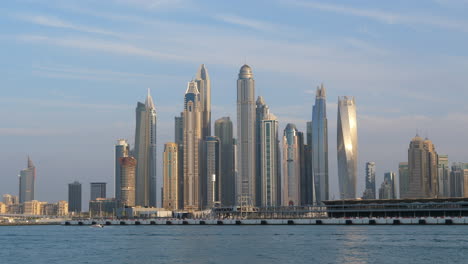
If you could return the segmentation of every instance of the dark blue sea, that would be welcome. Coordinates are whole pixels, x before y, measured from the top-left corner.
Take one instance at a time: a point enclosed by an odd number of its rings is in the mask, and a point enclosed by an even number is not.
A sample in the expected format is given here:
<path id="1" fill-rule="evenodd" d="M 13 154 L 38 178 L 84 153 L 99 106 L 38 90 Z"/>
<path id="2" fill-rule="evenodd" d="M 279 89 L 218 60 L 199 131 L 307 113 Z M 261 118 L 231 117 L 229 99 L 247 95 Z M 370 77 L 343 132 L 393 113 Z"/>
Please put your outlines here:
<path id="1" fill-rule="evenodd" d="M 101 229 L 84 226 L 0 226 L 0 264 L 18 264 L 91 263 L 135 264 L 158 263 L 235 263 L 239 264 L 258 263 L 447 263 L 468 263 L 468 226 L 303 226 L 167 226 L 107 226 Z"/>

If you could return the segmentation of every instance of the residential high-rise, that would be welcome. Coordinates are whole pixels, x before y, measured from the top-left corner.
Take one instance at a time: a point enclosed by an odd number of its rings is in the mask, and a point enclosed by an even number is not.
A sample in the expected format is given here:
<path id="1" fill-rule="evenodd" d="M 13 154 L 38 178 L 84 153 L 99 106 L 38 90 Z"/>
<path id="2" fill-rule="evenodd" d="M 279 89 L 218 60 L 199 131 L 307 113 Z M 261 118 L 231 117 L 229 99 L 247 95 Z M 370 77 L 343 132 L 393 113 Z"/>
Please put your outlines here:
<path id="1" fill-rule="evenodd" d="M 468 169 L 468 164 L 466 163 L 453 163 L 451 168 L 450 177 L 450 189 L 451 197 L 464 197 L 465 187 L 464 189 L 465 181 L 465 170 Z"/>
<path id="2" fill-rule="evenodd" d="M 18 196 L 16 196 L 8 194 L 4 194 L 3 197 L 3 203 L 7 206 L 15 204 L 18 204 L 19 202 Z"/>
<path id="3" fill-rule="evenodd" d="M 106 183 L 102 182 L 92 182 L 94 183 L 90 183 L 90 188 L 91 192 L 90 193 L 90 200 L 95 200 L 98 198 L 106 198 Z"/>
<path id="4" fill-rule="evenodd" d="M 366 165 L 366 180 L 365 189 L 363 197 L 363 199 L 376 199 L 376 193 L 375 178 L 376 170 L 375 166 L 375 162 L 367 162 Z"/>
<path id="5" fill-rule="evenodd" d="M 418 136 L 412 139 L 408 152 L 409 182 L 408 192 L 404 198 L 434 198 L 438 196 L 437 158 L 437 154 L 434 146 L 431 141 L 427 139 L 425 140 Z"/>
<path id="6" fill-rule="evenodd" d="M 408 162 L 400 162 L 399 165 L 399 186 L 400 198 L 406 198 L 408 197 L 409 183 L 409 171 Z"/>
<path id="7" fill-rule="evenodd" d="M 120 192 L 121 188 L 120 183 L 121 182 L 120 175 L 121 175 L 120 168 L 121 167 L 120 162 L 120 158 L 129 156 L 130 148 L 128 142 L 124 139 L 119 139 L 116 145 L 115 146 L 115 185 L 114 194 L 116 199 L 120 201 Z"/>
<path id="8" fill-rule="evenodd" d="M 21 203 L 25 203 L 23 202 L 34 200 L 35 194 L 36 169 L 30 157 L 28 157 L 27 165 L 27 169 L 21 170 L 19 180 L 19 202 Z"/>
<path id="9" fill-rule="evenodd" d="M 310 120 L 306 125 L 306 141 L 304 145 L 304 153 L 303 157 L 304 163 L 304 176 L 305 180 L 303 184 L 301 184 L 301 200 L 303 205 L 309 205 L 314 203 L 315 198 L 315 184 L 313 180 L 312 171 L 312 123 Z"/>
<path id="10" fill-rule="evenodd" d="M 120 171 L 120 175 L 119 177 L 121 181 L 120 184 L 120 201 L 124 207 L 125 206 L 131 207 L 135 206 L 135 200 L 136 196 L 135 192 L 136 174 L 137 160 L 133 157 L 122 157 L 119 159 Z"/>
<path id="11" fill-rule="evenodd" d="M 281 205 L 281 172 L 280 161 L 281 159 L 279 147 L 278 130 L 278 122 L 276 117 L 269 112 L 264 118 L 261 124 L 261 154 L 262 178 L 261 182 L 262 186 L 261 199 L 261 206 L 277 206 Z"/>
<path id="12" fill-rule="evenodd" d="M 156 142 L 157 115 L 155 106 L 149 90 L 145 103 L 138 102 L 136 110 L 136 120 L 135 143 L 134 155 L 137 161 L 136 176 L 136 205 L 143 206 L 148 206 L 157 207 L 156 181 L 157 179 Z"/>
<path id="13" fill-rule="evenodd" d="M 255 198 L 257 206 L 261 206 L 262 197 L 261 192 L 262 194 L 262 167 L 261 163 L 262 147 L 261 148 L 262 140 L 261 125 L 264 118 L 266 116 L 269 114 L 269 108 L 266 104 L 262 96 L 258 96 L 256 101 L 255 116 L 255 157 L 256 161 L 255 166 L 256 173 L 255 178 L 255 184 L 256 188 L 255 190 L 256 198 Z"/>
<path id="14" fill-rule="evenodd" d="M 233 126 L 232 122 L 229 117 L 223 117 L 215 121 L 215 136 L 219 138 L 220 142 L 221 164 L 221 170 L 220 174 L 222 175 L 221 194 L 220 200 L 223 206 L 233 206 L 235 203 L 235 189 L 234 156 L 234 147 L 233 130 Z"/>
<path id="15" fill-rule="evenodd" d="M 243 65 L 240 70 L 237 82 L 237 158 L 236 156 L 238 178 L 236 182 L 237 202 L 255 205 L 256 203 L 256 154 L 255 121 L 256 116 L 255 107 L 255 84 L 251 67 L 247 65 Z"/>
<path id="16" fill-rule="evenodd" d="M 181 194 L 180 186 L 181 180 L 179 179 L 179 175 L 178 171 L 179 167 L 178 149 L 179 149 L 177 144 L 171 142 L 164 145 L 163 164 L 163 189 L 163 208 L 170 210 L 177 210 L 182 208 L 182 201 L 180 200 Z"/>
<path id="17" fill-rule="evenodd" d="M 179 198 L 178 196 L 179 202 L 179 209 L 183 209 L 184 197 L 183 199 L 184 189 L 184 153 L 184 127 L 183 112 L 177 117 L 175 117 L 175 130 L 174 141 L 177 145 L 178 149 L 177 151 L 178 163 L 177 161 L 178 166 L 177 173 L 178 173 L 179 187 Z"/>
<path id="18" fill-rule="evenodd" d="M 450 176 L 448 155 L 438 155 L 438 197 L 451 197 L 450 190 Z"/>
<path id="19" fill-rule="evenodd" d="M 200 94 L 200 106 L 202 114 L 202 137 L 203 139 L 208 136 L 211 136 L 211 84 L 208 72 L 204 64 L 202 64 L 197 72 L 195 80 L 197 84 L 197 88 Z"/>
<path id="20" fill-rule="evenodd" d="M 204 147 L 206 155 L 205 159 L 206 167 L 206 174 L 205 179 L 206 189 L 206 193 L 204 198 L 205 202 L 205 208 L 214 208 L 216 203 L 221 203 L 220 198 L 222 194 L 221 185 L 222 187 L 224 175 L 223 176 L 221 172 L 221 162 L 220 141 L 218 137 L 213 136 L 209 136 L 205 138 Z"/>
<path id="21" fill-rule="evenodd" d="M 356 198 L 357 170 L 358 149 L 357 134 L 356 106 L 354 97 L 339 97 L 338 108 L 337 144 L 338 171 L 339 181 L 339 190 L 341 199 L 352 199 Z"/>
<path id="22" fill-rule="evenodd" d="M 389 199 L 395 199 L 397 198 L 396 193 L 396 173 L 392 172 L 388 172 L 384 174 L 384 182 L 385 182 L 390 186 L 389 189 Z"/>
<path id="23" fill-rule="evenodd" d="M 314 184 L 312 187 L 314 193 L 312 202 L 318 204 L 322 201 L 329 200 L 329 178 L 328 155 L 328 122 L 326 112 L 326 91 L 322 84 L 322 86 L 317 88 L 315 104 L 313 108 L 311 131 L 311 140 L 307 143 L 311 145 L 312 171 L 312 180 Z"/>
<path id="24" fill-rule="evenodd" d="M 283 156 L 282 163 L 283 191 L 282 195 L 283 195 L 282 203 L 284 206 L 293 205 L 297 206 L 301 204 L 301 187 L 306 184 L 301 184 L 301 176 L 303 169 L 301 166 L 301 141 L 299 132 L 294 124 L 288 123 L 284 131 L 283 140 Z"/>
<path id="25" fill-rule="evenodd" d="M 68 185 L 68 203 L 69 207 L 68 210 L 69 212 L 80 213 L 82 210 L 82 190 L 81 185 L 82 184 L 77 181 L 74 182 Z"/>
<path id="26" fill-rule="evenodd" d="M 203 175 L 201 175 L 200 167 L 201 163 L 200 157 L 202 144 L 202 115 L 201 110 L 200 95 L 195 81 L 188 82 L 188 87 L 185 96 L 184 110 L 183 114 L 184 128 L 184 132 L 183 153 L 184 157 L 183 161 L 184 165 L 184 209 L 189 210 L 201 210 L 203 194 L 201 193 L 203 181 Z"/>

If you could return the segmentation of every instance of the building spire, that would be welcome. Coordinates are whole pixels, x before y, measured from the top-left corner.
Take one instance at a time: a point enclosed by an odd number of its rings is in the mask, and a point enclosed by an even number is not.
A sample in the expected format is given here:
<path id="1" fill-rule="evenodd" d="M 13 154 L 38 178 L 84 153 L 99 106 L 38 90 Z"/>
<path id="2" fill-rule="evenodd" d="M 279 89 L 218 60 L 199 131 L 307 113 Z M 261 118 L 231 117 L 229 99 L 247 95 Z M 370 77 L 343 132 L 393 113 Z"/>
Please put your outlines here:
<path id="1" fill-rule="evenodd" d="M 207 80 L 209 79 L 209 75 L 207 70 L 205 66 L 205 64 L 201 64 L 201 65 L 198 71 L 197 72 L 195 80 Z"/>
<path id="2" fill-rule="evenodd" d="M 154 103 L 152 98 L 151 95 L 150 88 L 148 88 L 147 97 L 145 102 L 146 108 L 148 108 L 155 109 Z"/>
<path id="3" fill-rule="evenodd" d="M 27 167 L 30 168 L 34 167 L 34 165 L 31 159 L 30 158 L 29 154 L 28 156 Z"/>

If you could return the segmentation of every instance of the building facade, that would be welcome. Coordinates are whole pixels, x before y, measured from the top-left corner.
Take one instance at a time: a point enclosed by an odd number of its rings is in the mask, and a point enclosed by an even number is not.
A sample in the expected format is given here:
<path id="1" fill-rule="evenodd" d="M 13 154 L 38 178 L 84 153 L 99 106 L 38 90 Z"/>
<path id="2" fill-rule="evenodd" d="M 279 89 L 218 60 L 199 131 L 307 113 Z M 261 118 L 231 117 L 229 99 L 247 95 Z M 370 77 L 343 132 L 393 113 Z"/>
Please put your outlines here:
<path id="1" fill-rule="evenodd" d="M 375 181 L 376 171 L 375 162 L 367 162 L 366 165 L 366 176 L 365 189 L 363 197 L 365 199 L 376 199 L 376 190 Z"/>
<path id="2" fill-rule="evenodd" d="M 322 84 L 322 86 L 317 88 L 315 104 L 313 108 L 311 130 L 311 141 L 308 141 L 308 144 L 311 144 L 312 172 L 312 180 L 314 184 L 312 188 L 314 193 L 312 202 L 315 204 L 319 204 L 325 200 L 329 200 L 328 151 L 328 123 L 326 111 L 326 91 Z"/>
<path id="3" fill-rule="evenodd" d="M 281 159 L 279 147 L 278 132 L 278 123 L 277 119 L 273 114 L 269 113 L 263 120 L 261 126 L 261 164 L 262 168 L 261 195 L 261 206 L 265 207 L 268 206 L 277 206 L 281 205 L 281 172 L 280 161 Z"/>
<path id="4" fill-rule="evenodd" d="M 434 146 L 430 140 L 425 140 L 418 136 L 416 136 L 411 142 L 408 151 L 409 182 L 408 191 L 405 198 L 435 198 L 438 194 L 438 179 L 437 175 L 438 171 L 437 154 Z"/>
<path id="5" fill-rule="evenodd" d="M 74 182 L 68 185 L 68 203 L 69 207 L 68 210 L 69 212 L 80 213 L 82 210 L 82 190 L 81 185 L 82 184 L 77 181 Z"/>
<path id="6" fill-rule="evenodd" d="M 120 167 L 119 169 L 120 173 L 119 177 L 121 181 L 120 182 L 120 188 L 119 195 L 120 199 L 116 199 L 121 202 L 123 206 L 131 207 L 135 206 L 135 202 L 136 196 L 135 192 L 136 190 L 135 186 L 136 180 L 136 174 L 137 160 L 133 157 L 121 157 L 119 160 Z"/>
<path id="7" fill-rule="evenodd" d="M 438 197 L 451 197 L 450 190 L 450 169 L 448 155 L 438 155 Z"/>
<path id="8" fill-rule="evenodd" d="M 182 209 L 181 191 L 180 189 L 181 185 L 181 181 L 178 170 L 179 169 L 178 144 L 171 142 L 164 145 L 163 164 L 163 208 L 170 210 L 177 210 Z"/>
<path id="9" fill-rule="evenodd" d="M 30 157 L 28 157 L 27 165 L 27 169 L 21 170 L 19 180 L 19 202 L 22 203 L 34 200 L 35 196 L 35 191 L 36 173 L 36 169 Z"/>
<path id="10" fill-rule="evenodd" d="M 216 206 L 216 204 L 221 204 L 220 197 L 222 197 L 222 191 L 221 186 L 225 183 L 223 182 L 224 176 L 221 172 L 221 160 L 220 141 L 218 137 L 213 136 L 209 136 L 205 138 L 205 146 L 204 146 L 206 157 L 205 156 L 206 168 L 206 177 L 205 175 L 206 183 L 205 181 L 206 187 L 205 204 L 205 208 L 212 208 Z"/>
<path id="11" fill-rule="evenodd" d="M 106 183 L 104 182 L 92 182 L 94 183 L 90 183 L 90 191 L 91 189 L 90 196 L 90 200 L 95 200 L 98 198 L 106 198 Z"/>
<path id="12" fill-rule="evenodd" d="M 202 145 L 202 118 L 200 96 L 198 91 L 196 82 L 193 81 L 188 83 L 188 87 L 185 96 L 184 110 L 183 114 L 184 128 L 184 132 L 183 153 L 184 157 L 183 161 L 184 171 L 184 209 L 189 210 L 200 210 L 202 207 L 202 200 L 203 196 L 202 192 L 203 176 L 200 169 L 201 165 L 200 157 Z"/>
<path id="13" fill-rule="evenodd" d="M 283 194 L 282 205 L 287 206 L 302 205 L 301 196 L 301 176 L 303 169 L 302 165 L 301 141 L 299 132 L 294 124 L 288 123 L 284 131 L 283 137 L 282 152 L 283 155 L 282 164 L 283 189 L 282 196 Z"/>
<path id="14" fill-rule="evenodd" d="M 255 83 L 251 67 L 247 65 L 243 65 L 240 70 L 237 82 L 237 155 L 236 159 L 237 165 L 237 172 L 238 176 L 236 182 L 237 202 L 245 203 L 255 205 L 256 203 L 256 152 L 255 123 L 256 118 L 255 105 Z"/>
<path id="15" fill-rule="evenodd" d="M 356 106 L 354 97 L 339 97 L 338 108 L 337 144 L 338 173 L 339 179 L 339 185 L 340 197 L 343 199 L 352 199 L 356 198 L 357 170 L 358 149 L 357 134 L 357 125 Z"/>
<path id="16" fill-rule="evenodd" d="M 235 178 L 234 167 L 235 169 L 234 152 L 233 125 L 229 117 L 223 117 L 215 121 L 215 136 L 219 138 L 220 142 L 220 150 L 221 170 L 220 174 L 222 175 L 221 194 L 220 200 L 223 206 L 235 206 Z"/>
<path id="17" fill-rule="evenodd" d="M 157 188 L 156 183 L 157 175 L 156 144 L 157 116 L 155 106 L 149 90 L 145 103 L 138 102 L 136 110 L 136 119 L 135 142 L 134 154 L 137 161 L 136 176 L 136 205 L 143 206 L 148 206 L 157 207 Z"/>
<path id="18" fill-rule="evenodd" d="M 115 147 L 115 177 L 114 194 L 117 200 L 121 199 L 120 195 L 121 191 L 121 184 L 120 186 L 121 181 L 120 176 L 121 174 L 120 169 L 121 165 L 120 162 L 120 158 L 124 157 L 128 157 L 130 154 L 130 147 L 126 139 L 119 139 L 116 144 Z"/>

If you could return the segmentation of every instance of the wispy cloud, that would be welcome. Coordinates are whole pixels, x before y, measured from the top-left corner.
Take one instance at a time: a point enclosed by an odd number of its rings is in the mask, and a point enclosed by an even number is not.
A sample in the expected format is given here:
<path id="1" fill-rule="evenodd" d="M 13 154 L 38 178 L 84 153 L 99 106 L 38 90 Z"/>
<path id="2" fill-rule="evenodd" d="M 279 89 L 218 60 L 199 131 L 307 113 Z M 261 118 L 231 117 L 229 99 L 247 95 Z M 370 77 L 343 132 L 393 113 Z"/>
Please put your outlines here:
<path id="1" fill-rule="evenodd" d="M 430 15 L 428 14 L 405 14 L 388 12 L 375 9 L 357 8 L 348 6 L 322 3 L 312 1 L 308 2 L 299 0 L 291 0 L 284 3 L 291 5 L 291 4 L 299 7 L 308 8 L 324 11 L 347 15 L 366 18 L 379 22 L 389 24 L 415 25 L 430 26 L 459 31 L 461 32 L 468 33 L 468 21 L 462 20 L 453 20 L 448 18 Z"/>
<path id="2" fill-rule="evenodd" d="M 234 25 L 245 27 L 256 30 L 263 31 L 273 31 L 276 27 L 275 25 L 261 21 L 247 18 L 234 15 L 222 14 L 215 16 L 215 19 Z"/>
<path id="3" fill-rule="evenodd" d="M 152 10 L 153 9 L 171 8 L 175 8 L 186 7 L 189 3 L 189 1 L 185 0 L 113 0 L 117 3 L 140 8 L 148 9 Z"/>
<path id="4" fill-rule="evenodd" d="M 123 34 L 110 31 L 95 27 L 91 27 L 82 25 L 75 24 L 61 19 L 56 17 L 40 15 L 29 15 L 19 14 L 14 16 L 15 18 L 35 24 L 43 26 L 58 28 L 68 29 L 70 30 L 88 33 L 98 34 L 111 36 L 118 37 L 122 37 Z"/>
<path id="5" fill-rule="evenodd" d="M 77 101 L 52 100 L 45 99 L 27 98 L 12 98 L 4 97 L 0 98 L 0 102 L 5 103 L 25 104 L 29 105 L 33 105 L 37 107 L 66 108 L 80 109 L 103 110 L 129 110 L 133 107 L 129 105 L 118 104 L 96 103 L 84 103 Z"/>

